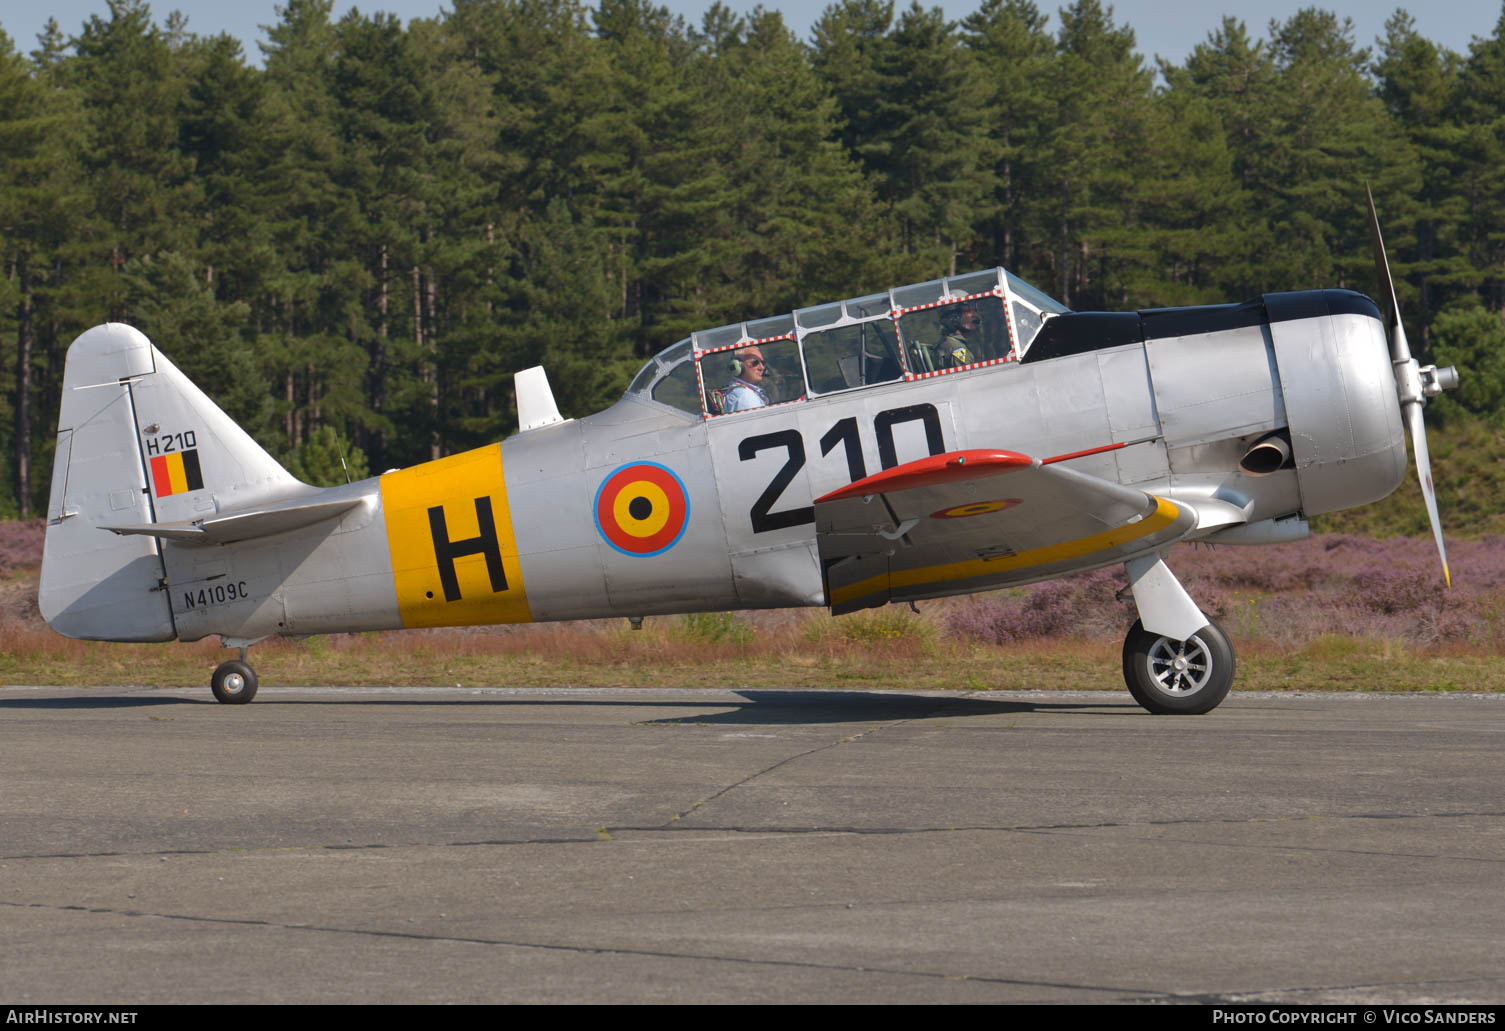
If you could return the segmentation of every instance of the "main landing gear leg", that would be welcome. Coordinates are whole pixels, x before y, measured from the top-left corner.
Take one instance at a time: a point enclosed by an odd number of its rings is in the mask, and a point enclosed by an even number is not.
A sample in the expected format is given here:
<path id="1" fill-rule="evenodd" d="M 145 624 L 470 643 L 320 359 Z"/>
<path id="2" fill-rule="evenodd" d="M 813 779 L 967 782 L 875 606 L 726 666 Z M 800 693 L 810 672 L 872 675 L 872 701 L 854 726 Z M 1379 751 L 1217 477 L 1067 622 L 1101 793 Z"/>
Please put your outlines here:
<path id="1" fill-rule="evenodd" d="M 1199 609 L 1157 553 L 1129 559 L 1124 566 L 1140 619 L 1129 629 L 1123 648 L 1123 674 L 1130 693 L 1141 706 L 1154 714 L 1204 714 L 1220 705 L 1232 686 L 1235 670 L 1234 649 L 1224 630 Z M 1145 630 L 1145 623 L 1155 627 L 1156 631 Z"/>
<path id="2" fill-rule="evenodd" d="M 218 666 L 211 677 L 211 689 L 217 701 L 226 704 L 246 704 L 252 701 L 258 689 L 258 680 L 254 671 L 246 662 L 248 646 L 239 647 L 239 659 L 225 662 Z"/>

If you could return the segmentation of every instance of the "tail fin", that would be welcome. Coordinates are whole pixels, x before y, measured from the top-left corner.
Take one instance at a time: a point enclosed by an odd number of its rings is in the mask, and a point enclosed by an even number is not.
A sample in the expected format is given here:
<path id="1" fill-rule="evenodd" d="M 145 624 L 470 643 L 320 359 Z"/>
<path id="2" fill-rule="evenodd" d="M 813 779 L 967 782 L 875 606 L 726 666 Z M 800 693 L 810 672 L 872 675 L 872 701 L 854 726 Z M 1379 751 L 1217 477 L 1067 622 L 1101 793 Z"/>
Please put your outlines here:
<path id="1" fill-rule="evenodd" d="M 134 328 L 112 322 L 87 331 L 73 343 L 67 354 L 39 594 L 40 612 L 52 628 L 65 636 L 124 641 L 162 641 L 176 637 L 159 540 L 149 535 L 118 536 L 104 526 L 181 521 L 213 515 L 219 508 L 279 500 L 305 489 Z"/>

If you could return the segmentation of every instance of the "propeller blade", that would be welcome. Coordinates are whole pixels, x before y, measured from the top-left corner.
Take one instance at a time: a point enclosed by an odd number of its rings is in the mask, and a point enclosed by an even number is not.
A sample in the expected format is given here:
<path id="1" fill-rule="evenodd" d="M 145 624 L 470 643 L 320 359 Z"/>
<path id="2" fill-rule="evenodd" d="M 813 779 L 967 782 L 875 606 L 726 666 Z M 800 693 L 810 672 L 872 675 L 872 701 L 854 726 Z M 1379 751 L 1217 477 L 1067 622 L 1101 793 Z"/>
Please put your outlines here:
<path id="1" fill-rule="evenodd" d="M 1371 190 L 1366 184 L 1366 193 L 1371 233 L 1375 254 L 1375 264 L 1381 300 L 1386 306 L 1387 327 L 1390 331 L 1390 345 L 1392 362 L 1397 364 L 1409 361 L 1412 357 L 1401 321 L 1400 312 Z"/>
<path id="2" fill-rule="evenodd" d="M 1426 396 L 1420 369 L 1410 350 L 1402 321 L 1371 190 L 1366 185 L 1366 194 L 1379 288 L 1387 310 L 1390 352 L 1397 385 L 1398 396 L 1411 441 L 1418 476 L 1447 586 L 1451 585 L 1431 469 L 1429 452 L 1423 420 L 1423 408 Z M 1438 380 L 1434 394 L 1444 388 Z M 1429 366 L 1430 373 L 1436 380 L 1436 372 Z M 1456 384 L 1456 371 L 1451 379 Z"/>
<path id="3" fill-rule="evenodd" d="M 1380 282 L 1380 299 L 1385 305 L 1385 318 L 1389 325 L 1400 324 L 1401 306 L 1395 300 L 1395 281 L 1391 279 L 1391 260 L 1385 253 L 1385 239 L 1380 233 L 1380 213 L 1374 210 L 1374 193 L 1368 187 L 1364 187 L 1364 197 L 1370 204 L 1370 238 L 1374 243 L 1374 273 Z M 1403 361 L 1410 357 L 1399 358 L 1392 354 L 1395 361 Z"/>
<path id="4" fill-rule="evenodd" d="M 1429 453 L 1422 415 L 1422 405 L 1419 401 L 1405 404 L 1404 410 L 1412 443 L 1418 477 L 1422 490 L 1430 524 L 1441 560 L 1446 586 L 1451 587 L 1449 571 L 1431 471 Z"/>

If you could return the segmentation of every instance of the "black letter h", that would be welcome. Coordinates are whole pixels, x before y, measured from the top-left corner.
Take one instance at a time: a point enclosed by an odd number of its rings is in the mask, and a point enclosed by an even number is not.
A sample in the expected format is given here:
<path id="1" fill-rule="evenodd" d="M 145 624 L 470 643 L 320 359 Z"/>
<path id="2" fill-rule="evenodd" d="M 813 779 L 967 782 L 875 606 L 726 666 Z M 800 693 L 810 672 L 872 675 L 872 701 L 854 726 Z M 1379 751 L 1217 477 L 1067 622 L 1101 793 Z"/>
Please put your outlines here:
<path id="1" fill-rule="evenodd" d="M 432 538 L 443 591 L 447 602 L 460 601 L 461 595 L 454 563 L 457 558 L 477 554 L 484 554 L 493 593 L 505 591 L 507 586 L 492 510 L 491 498 L 482 496 L 474 501 L 480 536 L 471 539 L 451 542 L 448 536 L 443 506 L 429 507 L 428 512 Z"/>

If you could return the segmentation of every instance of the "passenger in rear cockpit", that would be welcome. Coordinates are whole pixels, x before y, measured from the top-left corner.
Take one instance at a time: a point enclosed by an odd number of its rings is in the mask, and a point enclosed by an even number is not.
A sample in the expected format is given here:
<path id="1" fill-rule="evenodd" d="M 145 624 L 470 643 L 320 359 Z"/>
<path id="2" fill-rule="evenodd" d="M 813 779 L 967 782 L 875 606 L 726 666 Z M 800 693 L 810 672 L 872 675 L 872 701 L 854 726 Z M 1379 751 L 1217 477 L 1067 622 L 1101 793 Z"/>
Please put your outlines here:
<path id="1" fill-rule="evenodd" d="M 944 335 L 937 346 L 938 358 L 941 367 L 956 367 L 969 364 L 976 360 L 974 350 L 970 345 L 970 340 L 974 338 L 981 324 L 980 315 L 975 304 L 967 302 L 946 310 L 941 314 L 941 326 Z"/>

